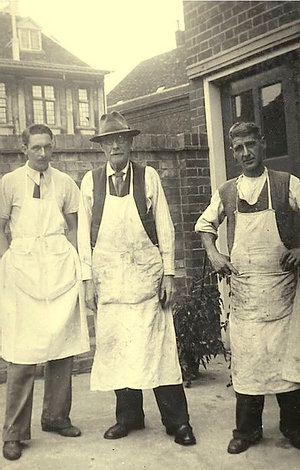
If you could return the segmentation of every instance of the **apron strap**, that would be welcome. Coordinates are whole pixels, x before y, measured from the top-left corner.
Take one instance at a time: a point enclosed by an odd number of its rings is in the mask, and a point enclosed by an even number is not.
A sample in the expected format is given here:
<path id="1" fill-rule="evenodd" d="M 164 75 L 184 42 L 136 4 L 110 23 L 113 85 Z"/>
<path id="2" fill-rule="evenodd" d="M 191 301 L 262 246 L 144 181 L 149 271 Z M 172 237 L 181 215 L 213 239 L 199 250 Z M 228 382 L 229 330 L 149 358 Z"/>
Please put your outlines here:
<path id="1" fill-rule="evenodd" d="M 134 162 L 131 162 L 133 177 L 130 182 L 131 194 L 133 185 L 133 195 L 141 221 L 147 234 L 154 245 L 158 245 L 158 240 L 152 208 L 147 212 L 147 207 L 145 191 L 145 167 Z M 92 218 L 90 236 L 92 249 L 95 247 L 101 222 L 102 218 L 105 200 L 107 192 L 107 180 L 106 165 L 103 166 L 92 171 L 93 183 L 93 191 L 94 201 L 92 209 Z"/>

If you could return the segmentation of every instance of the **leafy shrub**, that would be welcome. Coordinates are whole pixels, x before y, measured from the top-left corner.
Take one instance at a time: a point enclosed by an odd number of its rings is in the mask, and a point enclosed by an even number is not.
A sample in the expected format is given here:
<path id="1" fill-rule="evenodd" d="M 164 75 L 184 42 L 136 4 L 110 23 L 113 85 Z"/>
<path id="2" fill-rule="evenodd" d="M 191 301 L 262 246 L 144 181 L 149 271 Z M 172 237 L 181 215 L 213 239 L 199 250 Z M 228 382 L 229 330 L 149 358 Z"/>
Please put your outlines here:
<path id="1" fill-rule="evenodd" d="M 191 381 L 197 378 L 199 374 L 199 366 L 202 365 L 205 369 L 210 360 L 218 354 L 223 353 L 226 359 L 226 352 L 221 337 L 221 328 L 227 326 L 220 323 L 221 308 L 220 307 L 220 295 L 216 284 L 212 285 L 205 284 L 206 278 L 194 279 L 191 290 L 191 294 L 177 299 L 174 311 L 174 319 L 179 357 L 184 380 L 187 381 L 187 386 L 191 386 Z"/>

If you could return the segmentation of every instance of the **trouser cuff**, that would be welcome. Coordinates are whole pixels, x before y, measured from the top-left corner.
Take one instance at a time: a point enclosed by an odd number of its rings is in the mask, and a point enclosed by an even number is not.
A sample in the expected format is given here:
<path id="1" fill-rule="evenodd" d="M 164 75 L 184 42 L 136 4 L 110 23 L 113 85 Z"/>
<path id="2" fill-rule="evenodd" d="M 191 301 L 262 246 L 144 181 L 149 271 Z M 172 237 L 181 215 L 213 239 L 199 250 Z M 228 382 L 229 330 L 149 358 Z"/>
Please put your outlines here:
<path id="1" fill-rule="evenodd" d="M 42 426 L 44 426 L 48 428 L 63 429 L 67 428 L 71 426 L 71 421 L 69 417 L 64 418 L 58 417 L 54 418 L 49 416 L 42 415 L 41 422 Z"/>
<path id="2" fill-rule="evenodd" d="M 3 432 L 2 436 L 3 442 L 14 441 L 21 441 L 30 440 L 31 438 L 31 433 L 29 432 L 22 433 L 18 430 L 3 430 Z"/>
<path id="3" fill-rule="evenodd" d="M 236 439 L 242 439 L 247 440 L 252 443 L 259 441 L 262 437 L 263 434 L 262 427 L 246 432 L 242 432 L 237 429 L 234 429 L 233 432 L 233 437 Z"/>

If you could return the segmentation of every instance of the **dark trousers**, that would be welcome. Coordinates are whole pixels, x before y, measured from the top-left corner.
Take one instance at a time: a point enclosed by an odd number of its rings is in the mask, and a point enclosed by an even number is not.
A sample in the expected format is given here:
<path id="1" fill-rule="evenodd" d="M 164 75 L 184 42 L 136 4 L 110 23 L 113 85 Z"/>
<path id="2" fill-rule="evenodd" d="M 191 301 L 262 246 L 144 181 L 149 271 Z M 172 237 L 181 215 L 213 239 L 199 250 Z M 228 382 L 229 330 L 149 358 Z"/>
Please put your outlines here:
<path id="1" fill-rule="evenodd" d="M 256 441 L 262 437 L 262 414 L 264 406 L 264 395 L 247 395 L 236 393 L 236 428 L 233 432 L 234 437 L 248 439 L 251 441 Z M 276 394 L 277 401 L 280 409 L 280 422 L 279 427 L 281 432 L 285 435 L 289 435 L 300 431 L 300 389 L 294 391 Z"/>
<path id="2" fill-rule="evenodd" d="M 161 386 L 153 389 L 158 406 L 161 414 L 162 422 L 166 427 L 174 427 L 189 422 L 189 418 L 185 393 L 182 384 L 176 385 Z M 118 424 L 124 424 L 129 426 L 144 423 L 143 398 L 142 391 L 138 389 L 123 388 L 123 389 L 115 390 L 116 398 L 116 419 Z"/>
<path id="3" fill-rule="evenodd" d="M 30 439 L 31 435 L 31 421 L 33 397 L 34 383 L 36 364 L 26 365 L 8 363 L 7 374 L 7 391 L 5 421 L 3 429 L 3 441 L 9 441 L 16 440 L 20 441 Z M 45 382 L 44 389 L 43 409 L 41 418 L 42 424 L 46 424 L 60 428 L 66 428 L 70 423 L 69 415 L 71 407 L 71 389 L 73 357 L 46 362 L 44 373 Z"/>

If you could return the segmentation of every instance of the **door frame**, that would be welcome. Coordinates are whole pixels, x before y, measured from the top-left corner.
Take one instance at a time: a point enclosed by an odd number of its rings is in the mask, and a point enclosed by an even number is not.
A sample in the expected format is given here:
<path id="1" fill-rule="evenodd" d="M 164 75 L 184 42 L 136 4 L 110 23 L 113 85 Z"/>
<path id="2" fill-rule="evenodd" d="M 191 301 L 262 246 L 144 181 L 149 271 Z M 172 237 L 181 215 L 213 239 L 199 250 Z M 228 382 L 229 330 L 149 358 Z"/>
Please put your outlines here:
<path id="1" fill-rule="evenodd" d="M 228 68 L 212 73 L 208 76 L 202 73 L 207 133 L 209 155 L 210 179 L 212 194 L 216 191 L 218 187 L 226 181 L 226 173 L 225 152 L 223 132 L 222 110 L 221 103 L 221 89 L 223 81 L 244 70 L 249 69 L 255 65 L 284 55 L 296 49 L 298 45 L 291 44 L 269 52 L 266 52 L 258 57 L 250 59 L 242 63 L 232 65 Z M 225 280 L 218 281 L 219 289 L 222 301 L 222 316 L 221 321 L 225 323 L 228 317 L 230 296 L 229 295 L 229 287 Z M 217 242 L 217 247 L 223 254 L 228 254 L 227 244 L 226 227 L 223 223 L 219 230 Z M 229 338 L 228 333 L 223 333 L 223 338 L 226 348 L 229 347 Z"/>

